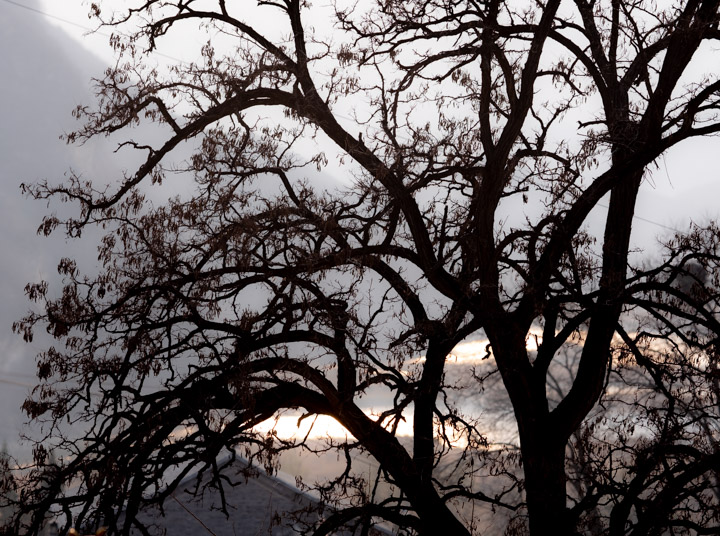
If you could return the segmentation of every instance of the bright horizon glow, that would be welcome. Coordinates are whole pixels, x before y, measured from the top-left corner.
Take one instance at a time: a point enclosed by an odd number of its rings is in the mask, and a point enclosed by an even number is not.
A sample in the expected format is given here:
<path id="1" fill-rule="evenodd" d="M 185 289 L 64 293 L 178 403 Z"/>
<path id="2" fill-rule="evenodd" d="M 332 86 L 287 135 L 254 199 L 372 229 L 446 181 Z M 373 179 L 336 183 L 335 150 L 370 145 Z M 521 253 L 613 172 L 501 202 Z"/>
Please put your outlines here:
<path id="1" fill-rule="evenodd" d="M 299 422 L 301 415 L 285 415 L 271 418 L 253 427 L 253 431 L 264 434 L 272 434 L 283 440 L 299 440 L 307 438 L 313 440 L 329 439 L 354 440 L 354 436 L 333 417 L 325 415 L 309 416 Z M 408 414 L 398 423 L 395 435 L 399 437 L 413 437 L 413 415 Z M 468 442 L 466 437 L 457 433 L 447 426 L 445 432 L 452 446 L 461 448 L 467 446 Z M 377 420 L 378 411 L 365 410 L 365 414 Z M 440 435 L 439 427 L 436 423 L 436 436 Z M 390 424 L 386 423 L 385 428 L 389 428 Z"/>
<path id="2" fill-rule="evenodd" d="M 486 348 L 489 343 L 489 339 L 483 338 L 460 343 L 446 356 L 446 363 L 449 365 L 467 365 L 482 362 L 493 357 L 486 357 Z M 530 329 L 526 338 L 526 349 L 530 352 L 538 350 L 538 344 L 542 344 L 542 328 L 533 325 Z M 425 356 L 421 356 L 411 361 L 412 365 L 425 362 Z"/>

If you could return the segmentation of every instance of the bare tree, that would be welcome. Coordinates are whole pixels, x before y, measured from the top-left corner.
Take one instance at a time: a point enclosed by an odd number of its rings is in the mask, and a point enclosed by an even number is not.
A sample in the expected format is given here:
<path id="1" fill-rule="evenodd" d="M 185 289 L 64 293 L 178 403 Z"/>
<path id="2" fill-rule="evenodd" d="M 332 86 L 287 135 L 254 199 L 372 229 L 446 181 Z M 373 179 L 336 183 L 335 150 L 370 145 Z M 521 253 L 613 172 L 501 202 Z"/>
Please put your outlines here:
<path id="1" fill-rule="evenodd" d="M 347 454 L 348 470 L 319 490 L 337 510 L 313 530 L 323 535 L 347 523 L 385 520 L 416 534 L 484 534 L 484 528 L 458 514 L 457 501 L 509 511 L 507 532 L 644 534 L 718 531 L 718 516 L 718 228 L 714 223 L 673 237 L 657 264 L 632 266 L 629 251 L 634 211 L 643 176 L 659 157 L 685 140 L 720 132 L 720 63 L 711 43 L 720 37 L 718 1 L 451 1 L 335 3 L 332 30 L 322 33 L 323 8 L 295 0 L 260 1 L 252 13 L 239 1 L 139 0 L 123 12 L 107 16 L 93 3 L 93 14 L 114 32 L 112 39 L 121 60 L 97 84 L 99 105 L 75 110 L 85 125 L 67 140 L 125 135 L 120 148 L 143 154 L 142 165 L 106 189 L 73 175 L 62 184 L 39 183 L 27 188 L 35 198 L 60 198 L 80 206 L 74 219 L 45 218 L 40 230 L 48 235 L 60 226 L 72 237 L 98 225 L 109 232 L 99 245 L 100 274 L 85 277 L 70 258 L 61 261 L 62 293 L 56 296 L 44 282 L 28 285 L 28 296 L 42 306 L 14 326 L 29 341 L 42 325 L 59 343 L 38 356 L 40 386 L 24 406 L 31 418 L 45 423 L 44 445 L 37 446 L 35 468 L 24 468 L 11 483 L 29 517 L 17 517 L 34 534 L 49 511 L 99 521 L 127 534 L 146 505 L 161 504 L 191 470 L 211 471 L 216 486 L 229 485 L 217 462 L 222 452 L 240 452 L 272 469 L 279 450 L 309 446 L 257 433 L 253 426 L 286 410 L 334 417 L 354 436 L 354 442 L 328 445 Z M 483 414 L 473 415 L 451 401 L 446 359 L 457 344 L 471 337 L 487 337 L 487 374 L 476 371 L 475 382 L 500 375 L 517 427 L 517 449 L 491 446 L 483 435 Z M 164 68 L 153 61 L 162 38 L 190 28 L 208 33 L 201 61 Z M 170 163 L 179 146 L 190 144 L 195 150 L 181 169 L 195 177 L 193 187 L 162 204 L 144 201 L 156 183 L 175 180 Z M 376 459 L 385 494 L 372 493 L 350 468 L 356 448 Z M 595 238 L 585 220 L 606 195 L 610 195 L 604 232 Z M 370 389 L 387 394 L 388 408 L 378 418 L 362 411 L 363 398 Z M 438 479 L 437 470 L 460 448 L 468 461 L 449 483 Z M 160 143 L 135 139 L 132 127 L 153 121 L 165 136 Z M 406 416 L 414 427 L 411 446 L 398 439 L 396 425 Z M 333 189 L 316 185 L 329 171 L 340 175 Z M 520 207 L 525 217 L 505 223 L 508 206 Z M 45 462 L 50 448 L 63 455 L 56 464 Z M 455 446 L 450 433 L 464 435 L 466 447 Z M 706 269 L 701 279 L 688 262 Z M 557 382 L 563 362 L 568 375 Z"/>

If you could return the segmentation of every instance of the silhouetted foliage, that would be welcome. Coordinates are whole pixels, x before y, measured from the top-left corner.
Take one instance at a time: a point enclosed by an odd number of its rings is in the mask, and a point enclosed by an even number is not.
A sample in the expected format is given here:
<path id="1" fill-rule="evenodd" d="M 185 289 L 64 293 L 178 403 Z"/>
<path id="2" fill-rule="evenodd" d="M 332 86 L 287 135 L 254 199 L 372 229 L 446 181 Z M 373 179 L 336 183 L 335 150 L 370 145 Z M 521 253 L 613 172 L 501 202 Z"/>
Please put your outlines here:
<path id="1" fill-rule="evenodd" d="M 386 520 L 409 534 L 486 534 L 488 515 L 508 534 L 706 534 L 719 531 L 720 391 L 718 300 L 720 231 L 714 222 L 669 237 L 654 262 L 629 253 L 634 210 L 643 178 L 659 157 L 683 141 L 720 132 L 718 1 L 419 1 L 336 2 L 332 9 L 293 0 L 257 2 L 145 0 L 120 13 L 93 12 L 111 30 L 120 61 L 97 83 L 98 105 L 75 110 L 85 126 L 67 137 L 73 143 L 97 136 L 125 136 L 120 154 L 136 149 L 144 162 L 107 188 L 72 174 L 63 184 L 39 183 L 26 188 L 36 199 L 59 198 L 79 206 L 76 218 L 47 217 L 39 231 L 49 234 L 59 227 L 73 238 L 98 225 L 108 232 L 99 245 L 100 272 L 87 277 L 70 258 L 59 263 L 65 286 L 57 295 L 45 282 L 28 285 L 28 296 L 40 306 L 14 326 L 29 341 L 43 327 L 58 341 L 38 357 L 39 386 L 24 407 L 30 417 L 45 426 L 33 466 L 20 469 L 11 483 L 27 516 L 15 520 L 35 534 L 50 511 L 66 515 L 65 528 L 90 520 L 127 535 L 144 506 L 164 503 L 181 480 L 195 471 L 214 474 L 213 486 L 231 485 L 215 461 L 238 452 L 272 471 L 282 450 L 319 448 L 305 440 L 290 441 L 254 430 L 256 424 L 287 412 L 335 417 L 355 438 L 326 444 L 347 460 L 347 471 L 315 488 L 336 511 L 310 532 L 324 535 L 347 523 Z M 191 29 L 207 33 L 199 62 L 155 66 L 156 45 L 166 36 Z M 486 360 L 455 370 L 450 355 L 459 342 L 487 339 Z M 376 459 L 379 469 L 370 482 L 352 467 L 355 451 Z M 609 195 L 603 233 L 587 227 L 587 217 Z M 369 393 L 388 400 L 379 417 L 363 411 Z M 166 202 L 157 201 L 179 174 L 192 175 Z M 409 443 L 396 435 L 403 417 L 414 427 Z M 184 164 L 170 164 L 181 146 L 194 150 Z M 134 126 L 156 123 L 150 142 Z M 491 428 L 506 424 L 506 440 L 494 440 Z M 47 464 L 48 450 L 58 453 L 58 462 Z"/>

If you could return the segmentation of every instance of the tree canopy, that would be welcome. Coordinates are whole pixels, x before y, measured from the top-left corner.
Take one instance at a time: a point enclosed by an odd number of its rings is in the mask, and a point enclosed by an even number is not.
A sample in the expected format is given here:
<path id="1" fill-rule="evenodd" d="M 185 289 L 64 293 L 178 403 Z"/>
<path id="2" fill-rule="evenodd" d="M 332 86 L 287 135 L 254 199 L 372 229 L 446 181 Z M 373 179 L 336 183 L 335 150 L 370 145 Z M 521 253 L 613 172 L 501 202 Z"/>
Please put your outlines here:
<path id="1" fill-rule="evenodd" d="M 77 211 L 68 219 L 49 214 L 39 230 L 88 240 L 87 229 L 106 229 L 98 247 L 99 271 L 86 275 L 72 259 L 61 259 L 62 291 L 36 281 L 26 291 L 39 307 L 14 325 L 28 342 L 43 327 L 57 342 L 37 357 L 40 385 L 23 406 L 31 419 L 44 424 L 31 467 L 7 468 L 4 484 L 22 507 L 13 527 L 37 534 L 48 514 L 65 514 L 65 527 L 95 522 L 125 535 L 139 526 L 138 511 L 165 502 L 182 480 L 195 471 L 214 475 L 213 486 L 231 485 L 217 460 L 240 454 L 273 470 L 281 450 L 319 448 L 308 441 L 259 432 L 255 425 L 286 412 L 302 418 L 330 415 L 350 431 L 350 440 L 326 442 L 347 460 L 347 470 L 315 488 L 332 512 L 306 531 L 318 535 L 384 521 L 406 534 L 611 534 L 712 533 L 720 529 L 720 369 L 718 353 L 720 231 L 716 223 L 696 224 L 666 238 L 657 256 L 630 255 L 631 233 L 641 183 L 661 156 L 687 140 L 720 133 L 720 1 L 460 0 L 344 2 L 325 7 L 302 1 L 136 0 L 121 11 L 105 13 L 102 1 L 91 5 L 93 16 L 110 30 L 119 60 L 96 85 L 98 104 L 74 110 L 83 125 L 66 139 L 71 143 L 103 135 L 120 139 L 118 158 L 132 151 L 142 162 L 108 186 L 72 173 L 62 183 L 46 182 L 25 186 L 34 198 L 70 201 Z M 197 62 L 157 63 L 164 38 L 194 32 L 204 35 Z M 448 360 L 458 343 L 484 340 L 485 359 L 458 375 Z M 502 445 L 488 436 L 499 389 L 505 395 L 514 433 Z M 379 468 L 371 487 L 352 468 L 355 451 L 374 458 Z M 589 213 L 607 202 L 602 230 L 588 226 Z M 363 401 L 380 392 L 387 405 L 371 415 Z M 403 419 L 413 427 L 409 441 L 397 433 Z M 475 511 L 504 520 L 485 527 Z M 162 203 L 155 192 L 173 190 L 173 180 L 181 185 Z"/>

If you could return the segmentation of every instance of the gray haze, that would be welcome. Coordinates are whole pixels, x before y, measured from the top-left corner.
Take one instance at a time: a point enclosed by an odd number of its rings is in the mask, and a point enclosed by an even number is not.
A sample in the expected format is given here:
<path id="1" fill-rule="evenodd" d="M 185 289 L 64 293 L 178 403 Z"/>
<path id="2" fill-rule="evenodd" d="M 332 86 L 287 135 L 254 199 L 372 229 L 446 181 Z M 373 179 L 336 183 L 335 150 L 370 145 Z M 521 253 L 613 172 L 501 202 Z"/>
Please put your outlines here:
<path id="1" fill-rule="evenodd" d="M 19 184 L 43 179 L 59 180 L 69 168 L 80 170 L 89 176 L 108 165 L 109 151 L 101 150 L 104 144 L 100 143 L 83 148 L 69 147 L 59 139 L 59 135 L 75 127 L 70 112 L 78 104 L 91 102 L 89 79 L 102 73 L 102 64 L 40 15 L 0 1 L 0 274 L 0 425 L 0 442 L 6 442 L 11 452 L 17 454 L 17 438 L 23 418 L 19 408 L 33 380 L 35 353 L 42 347 L 40 337 L 31 345 L 26 345 L 19 336 L 12 334 L 11 325 L 31 307 L 22 290 L 27 282 L 53 277 L 59 257 L 71 254 L 93 259 L 95 253 L 93 244 L 67 244 L 61 234 L 48 238 L 37 237 L 35 231 L 48 209 L 45 203 L 27 199 L 21 193 Z M 22 0 L 26 6 L 39 7 L 34 0 Z M 57 206 L 50 210 L 63 209 Z"/>

